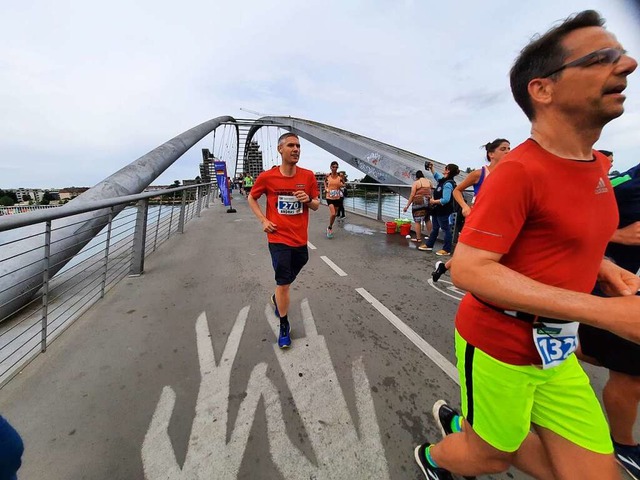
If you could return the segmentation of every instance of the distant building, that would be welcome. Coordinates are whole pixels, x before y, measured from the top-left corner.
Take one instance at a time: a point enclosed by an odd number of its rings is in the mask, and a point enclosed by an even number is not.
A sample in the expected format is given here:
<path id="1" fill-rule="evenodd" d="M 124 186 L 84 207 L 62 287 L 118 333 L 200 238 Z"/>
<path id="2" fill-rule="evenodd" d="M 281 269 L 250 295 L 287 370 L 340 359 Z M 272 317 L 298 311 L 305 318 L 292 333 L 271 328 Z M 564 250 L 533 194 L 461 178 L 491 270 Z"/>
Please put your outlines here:
<path id="1" fill-rule="evenodd" d="M 263 155 L 260 149 L 259 145 L 256 141 L 252 141 L 245 152 L 245 156 L 243 164 L 244 172 L 248 172 L 252 178 L 256 178 L 260 173 L 264 171 L 263 160 Z"/>
<path id="2" fill-rule="evenodd" d="M 75 198 L 89 189 L 88 187 L 69 187 L 58 190 L 60 200 L 70 200 Z"/>
<path id="3" fill-rule="evenodd" d="M 202 149 L 202 153 L 203 161 L 199 166 L 200 176 L 202 180 L 202 183 L 216 182 L 216 178 L 214 166 L 214 162 L 215 158 L 207 148 Z"/>

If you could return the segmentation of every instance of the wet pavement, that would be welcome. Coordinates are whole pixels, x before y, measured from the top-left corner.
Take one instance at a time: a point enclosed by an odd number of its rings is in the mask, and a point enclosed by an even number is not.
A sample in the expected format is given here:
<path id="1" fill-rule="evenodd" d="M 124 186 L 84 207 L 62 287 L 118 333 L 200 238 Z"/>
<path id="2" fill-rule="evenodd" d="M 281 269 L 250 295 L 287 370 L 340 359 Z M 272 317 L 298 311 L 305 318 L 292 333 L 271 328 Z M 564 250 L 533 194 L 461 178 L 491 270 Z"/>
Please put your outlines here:
<path id="1" fill-rule="evenodd" d="M 378 479 L 412 479 L 423 478 L 412 457 L 415 444 L 440 437 L 430 412 L 432 404 L 441 397 L 459 405 L 459 393 L 455 378 L 453 342 L 453 317 L 461 295 L 446 275 L 435 287 L 428 281 L 436 258 L 398 234 L 386 235 L 384 223 L 349 214 L 343 225 L 335 225 L 333 240 L 323 236 L 329 215 L 326 206 L 310 214 L 310 259 L 291 289 L 292 349 L 281 351 L 276 344 L 276 320 L 269 299 L 275 285 L 265 237 L 243 198 L 234 200 L 235 215 L 218 204 L 190 223 L 183 237 L 170 239 L 147 259 L 144 276 L 124 279 L 0 392 L 0 410 L 22 434 L 27 447 L 20 479 Z M 593 368 L 595 388 L 602 389 L 604 373 Z M 529 478 L 515 472 L 486 478 Z"/>

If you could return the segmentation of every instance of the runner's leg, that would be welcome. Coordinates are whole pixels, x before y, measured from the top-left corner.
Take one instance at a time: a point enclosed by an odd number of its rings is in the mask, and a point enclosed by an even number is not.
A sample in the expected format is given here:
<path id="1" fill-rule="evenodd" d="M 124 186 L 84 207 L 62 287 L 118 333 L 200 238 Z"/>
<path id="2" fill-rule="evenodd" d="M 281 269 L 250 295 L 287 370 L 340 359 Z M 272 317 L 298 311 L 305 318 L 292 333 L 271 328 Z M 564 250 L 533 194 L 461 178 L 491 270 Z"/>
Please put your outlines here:
<path id="1" fill-rule="evenodd" d="M 535 425 L 535 429 L 540 437 L 551 462 L 555 478 L 559 480 L 619 480 L 621 476 L 616 463 L 613 454 L 600 454 L 581 447 L 564 438 L 548 429 Z"/>
<path id="2" fill-rule="evenodd" d="M 634 445 L 637 443 L 634 439 L 633 434 L 633 429 L 637 416 L 638 407 L 640 400 L 640 377 L 629 375 L 609 370 L 609 379 L 603 390 L 603 401 L 609 422 L 612 437 L 615 442 L 625 445 Z"/>

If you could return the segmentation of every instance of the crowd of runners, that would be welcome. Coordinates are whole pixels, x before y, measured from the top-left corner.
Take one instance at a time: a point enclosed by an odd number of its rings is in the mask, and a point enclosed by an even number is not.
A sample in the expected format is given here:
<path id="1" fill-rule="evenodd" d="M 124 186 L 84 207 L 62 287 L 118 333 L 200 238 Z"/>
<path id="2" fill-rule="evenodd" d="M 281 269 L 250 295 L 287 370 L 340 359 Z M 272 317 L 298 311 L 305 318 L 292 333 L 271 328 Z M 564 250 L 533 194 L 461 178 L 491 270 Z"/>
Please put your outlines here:
<path id="1" fill-rule="evenodd" d="M 426 479 L 439 480 L 503 472 L 513 466 L 537 479 L 620 479 L 616 460 L 636 479 L 640 479 L 640 448 L 632 434 L 640 398 L 640 237 L 640 165 L 609 179 L 612 153 L 592 149 L 606 123 L 622 115 L 627 77 L 638 67 L 595 11 L 587 10 L 571 17 L 534 40 L 521 51 L 509 72 L 513 97 L 531 122 L 531 137 L 512 150 L 510 142 L 502 137 L 484 145 L 488 165 L 474 172 L 457 186 L 458 165 L 448 164 L 440 175 L 428 161 L 418 172 L 404 211 L 411 207 L 419 250 L 433 250 L 440 229 L 444 230 L 444 243 L 436 255 L 453 257 L 437 264 L 432 278 L 436 280 L 449 269 L 453 283 L 466 291 L 455 318 L 455 345 L 461 389 L 461 411 L 442 400 L 433 405 L 433 414 L 444 438 L 426 440 L 415 448 L 414 456 Z M 299 167 L 300 145 L 297 135 L 287 132 L 277 141 L 283 164 L 256 178 L 248 202 L 267 234 L 277 287 L 271 299 L 280 322 L 280 348 L 290 347 L 289 287 L 307 261 L 308 211 L 320 208 L 319 192 L 313 172 Z M 330 239 L 341 207 L 343 180 L 334 161 L 324 183 L 330 214 L 326 235 Z M 578 358 L 609 369 L 610 375 L 603 395 L 605 415 Z M 454 202 L 458 204 L 460 236 L 454 253 L 451 225 Z M 268 199 L 265 213 L 256 200 L 265 193 Z M 468 204 L 462 192 L 473 186 L 473 197 Z"/>

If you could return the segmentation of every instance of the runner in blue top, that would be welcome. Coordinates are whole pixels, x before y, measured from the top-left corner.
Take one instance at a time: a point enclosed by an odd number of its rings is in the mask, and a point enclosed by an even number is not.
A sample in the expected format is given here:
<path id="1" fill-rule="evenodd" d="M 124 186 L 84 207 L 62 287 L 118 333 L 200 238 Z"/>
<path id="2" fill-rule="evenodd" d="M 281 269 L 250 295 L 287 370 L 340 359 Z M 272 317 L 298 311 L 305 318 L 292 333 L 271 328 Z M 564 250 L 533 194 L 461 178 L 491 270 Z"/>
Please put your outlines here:
<path id="1" fill-rule="evenodd" d="M 461 222 L 457 217 L 455 223 L 461 227 L 464 219 L 470 212 L 471 208 L 466 202 L 463 196 L 463 192 L 473 184 L 474 196 L 471 203 L 473 205 L 476 197 L 485 179 L 498 164 L 503 157 L 510 151 L 510 142 L 503 138 L 499 138 L 482 146 L 486 151 L 486 159 L 489 163 L 489 166 L 484 166 L 480 169 L 472 172 L 453 190 L 453 199 L 460 205 L 463 218 Z M 449 260 L 445 263 L 441 261 L 436 262 L 432 277 L 433 281 L 437 282 L 441 276 L 450 268 L 451 260 Z"/>
<path id="2" fill-rule="evenodd" d="M 640 479 L 640 447 L 633 436 L 633 428 L 637 418 L 638 406 L 640 402 L 640 345 L 626 340 L 608 331 L 581 324 L 579 331 L 581 351 L 580 359 L 609 369 L 609 378 L 603 390 L 603 403 L 608 419 L 616 458 L 619 464 L 636 480 Z M 619 226 L 606 249 L 606 255 L 627 270 L 640 275 L 640 164 L 631 169 L 615 176 L 611 179 L 619 211 Z M 597 287 L 593 294 L 604 295 Z"/>

